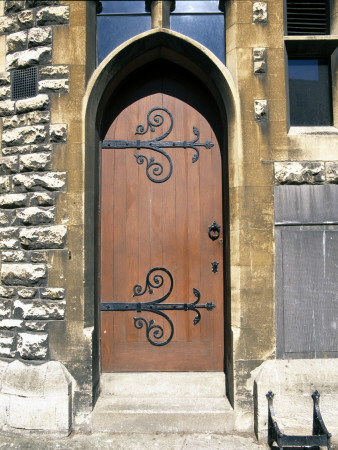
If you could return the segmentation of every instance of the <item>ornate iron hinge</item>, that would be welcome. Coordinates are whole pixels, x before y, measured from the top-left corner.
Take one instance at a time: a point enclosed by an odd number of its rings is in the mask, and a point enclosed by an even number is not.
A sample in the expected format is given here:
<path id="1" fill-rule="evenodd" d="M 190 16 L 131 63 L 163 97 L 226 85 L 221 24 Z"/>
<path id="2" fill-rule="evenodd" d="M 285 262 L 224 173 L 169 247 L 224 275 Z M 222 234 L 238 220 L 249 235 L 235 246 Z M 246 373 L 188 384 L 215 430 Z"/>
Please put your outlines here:
<path id="1" fill-rule="evenodd" d="M 144 290 L 140 284 L 135 285 L 133 289 L 133 297 L 143 296 L 147 290 L 149 294 L 153 294 L 153 289 L 157 289 L 163 286 L 166 278 L 160 273 L 165 273 L 169 279 L 170 285 L 166 294 L 160 298 L 150 302 L 140 303 L 134 303 L 102 302 L 100 307 L 101 311 L 138 311 L 136 312 L 147 311 L 159 315 L 165 318 L 169 324 L 170 329 L 169 336 L 166 340 L 161 340 L 164 335 L 164 331 L 163 327 L 154 323 L 154 320 L 148 321 L 142 317 L 134 317 L 134 328 L 141 329 L 145 324 L 147 340 L 154 346 L 162 346 L 168 344 L 172 339 L 174 332 L 174 326 L 170 318 L 161 311 L 176 310 L 193 311 L 197 314 L 193 320 L 194 325 L 200 323 L 201 315 L 198 309 L 207 309 L 209 312 L 217 306 L 211 302 L 204 304 L 199 304 L 200 298 L 200 292 L 194 288 L 193 292 L 196 298 L 195 302 L 186 303 L 162 304 L 169 297 L 172 292 L 173 286 L 173 278 L 171 274 L 167 269 L 161 267 L 157 267 L 150 270 L 147 275 Z"/>
<path id="2" fill-rule="evenodd" d="M 147 113 L 147 124 L 146 128 L 140 123 L 136 128 L 135 135 L 143 135 L 149 131 L 154 132 L 156 128 L 162 126 L 165 120 L 163 115 L 155 111 L 164 111 L 170 117 L 170 125 L 167 131 L 160 136 L 150 140 L 104 140 L 102 144 L 102 149 L 120 149 L 135 148 L 139 151 L 141 148 L 152 150 L 162 154 L 167 160 L 169 165 L 169 169 L 166 175 L 162 176 L 164 172 L 164 168 L 162 164 L 155 161 L 154 157 L 148 158 L 142 154 L 135 154 L 136 160 L 138 164 L 142 164 L 146 161 L 146 173 L 148 178 L 155 183 L 162 183 L 168 180 L 172 174 L 173 168 L 172 160 L 169 155 L 164 149 L 167 148 L 192 148 L 195 152 L 191 162 L 195 163 L 199 157 L 199 151 L 198 147 L 204 147 L 209 149 L 215 145 L 210 140 L 203 143 L 198 143 L 200 133 L 197 127 L 193 126 L 193 132 L 196 138 L 189 141 L 163 141 L 171 132 L 173 128 L 173 117 L 170 111 L 163 107 L 154 107 Z"/>

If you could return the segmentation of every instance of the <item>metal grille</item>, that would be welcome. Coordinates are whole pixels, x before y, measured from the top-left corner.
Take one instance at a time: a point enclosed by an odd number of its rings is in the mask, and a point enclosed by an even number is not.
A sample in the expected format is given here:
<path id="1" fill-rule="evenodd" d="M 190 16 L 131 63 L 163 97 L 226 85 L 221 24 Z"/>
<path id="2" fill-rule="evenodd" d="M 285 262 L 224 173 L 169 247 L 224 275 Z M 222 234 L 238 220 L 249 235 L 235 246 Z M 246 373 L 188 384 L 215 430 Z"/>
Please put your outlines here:
<path id="1" fill-rule="evenodd" d="M 38 67 L 32 67 L 27 69 L 21 70 L 14 70 L 11 75 L 11 96 L 12 100 L 16 100 L 36 96 L 38 91 Z"/>
<path id="2" fill-rule="evenodd" d="M 328 0 L 287 0 L 287 29 L 288 35 L 326 35 L 330 33 L 329 28 L 329 5 Z"/>

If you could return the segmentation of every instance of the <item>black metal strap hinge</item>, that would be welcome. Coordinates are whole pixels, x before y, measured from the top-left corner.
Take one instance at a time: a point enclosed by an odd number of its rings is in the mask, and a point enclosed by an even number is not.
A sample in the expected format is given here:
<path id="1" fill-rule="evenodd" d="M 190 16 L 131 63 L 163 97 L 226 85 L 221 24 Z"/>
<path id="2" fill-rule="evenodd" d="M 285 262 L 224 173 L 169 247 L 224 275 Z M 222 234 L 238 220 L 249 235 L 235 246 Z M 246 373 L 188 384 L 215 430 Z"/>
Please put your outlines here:
<path id="1" fill-rule="evenodd" d="M 150 149 L 163 155 L 168 160 L 168 167 L 166 171 L 161 163 L 155 161 L 155 157 L 148 158 L 144 155 L 134 155 L 138 164 L 142 164 L 146 161 L 146 173 L 148 178 L 153 182 L 158 183 L 162 183 L 168 180 L 172 174 L 173 168 L 172 160 L 169 155 L 164 149 L 173 148 L 192 148 L 195 152 L 191 162 L 195 163 L 199 157 L 199 147 L 204 147 L 209 149 L 215 145 L 211 141 L 199 142 L 200 133 L 196 126 L 193 127 L 193 132 L 196 137 L 190 141 L 163 141 L 172 131 L 174 122 L 173 117 L 170 111 L 163 107 L 154 107 L 147 113 L 147 126 L 145 127 L 140 123 L 136 128 L 136 135 L 143 135 L 149 131 L 154 132 L 156 128 L 161 126 L 165 123 L 165 118 L 162 112 L 169 116 L 170 124 L 168 130 L 160 136 L 156 138 L 148 140 L 104 140 L 102 144 L 102 149 L 121 149 L 134 148 L 138 150 L 142 149 Z"/>
<path id="2" fill-rule="evenodd" d="M 169 281 L 169 288 L 166 293 L 160 298 L 150 302 L 139 303 L 115 302 L 102 302 L 100 306 L 101 311 L 135 311 L 139 312 L 144 311 L 150 312 L 161 316 L 169 323 L 169 336 L 167 339 L 163 338 L 164 334 L 164 330 L 162 326 L 155 324 L 153 320 L 148 321 L 141 317 L 134 317 L 134 324 L 135 328 L 140 329 L 145 325 L 146 329 L 146 335 L 148 340 L 152 345 L 161 346 L 168 344 L 172 339 L 174 332 L 174 325 L 170 318 L 163 311 L 176 310 L 193 311 L 197 314 L 193 320 L 194 326 L 200 322 L 201 316 L 199 309 L 205 309 L 209 311 L 213 310 L 217 306 L 211 302 L 204 304 L 199 304 L 200 298 L 200 293 L 197 289 L 193 289 L 196 300 L 190 303 L 184 302 L 180 303 L 166 304 L 162 303 L 169 297 L 172 292 L 173 286 L 173 279 L 171 273 L 166 269 L 161 267 L 157 267 L 152 269 L 148 272 L 144 289 L 138 284 L 133 287 L 133 296 L 143 296 L 147 290 L 149 294 L 153 294 L 153 289 L 157 289 L 163 286 L 165 281 L 165 276 Z"/>

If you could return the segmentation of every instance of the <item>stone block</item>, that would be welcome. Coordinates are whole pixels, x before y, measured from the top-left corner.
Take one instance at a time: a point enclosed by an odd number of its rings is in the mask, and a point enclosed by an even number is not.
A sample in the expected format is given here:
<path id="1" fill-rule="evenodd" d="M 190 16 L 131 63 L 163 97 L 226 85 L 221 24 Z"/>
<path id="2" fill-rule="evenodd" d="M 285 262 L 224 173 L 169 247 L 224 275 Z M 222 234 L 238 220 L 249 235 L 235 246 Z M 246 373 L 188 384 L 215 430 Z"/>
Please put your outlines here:
<path id="1" fill-rule="evenodd" d="M 253 48 L 253 60 L 256 61 L 265 60 L 266 58 L 266 48 L 261 48 L 262 47 L 258 48 Z"/>
<path id="2" fill-rule="evenodd" d="M 326 181 L 331 184 L 338 184 L 338 162 L 334 161 L 335 162 L 327 162 L 325 163 Z"/>
<path id="3" fill-rule="evenodd" d="M 23 194 L 0 194 L 0 207 L 3 208 L 14 208 L 23 207 L 27 205 L 27 195 Z"/>
<path id="4" fill-rule="evenodd" d="M 52 54 L 52 47 L 38 47 L 22 51 L 13 53 L 6 55 L 6 66 L 7 70 L 19 69 L 23 69 L 29 67 L 42 64 L 48 64 L 51 62 Z"/>
<path id="5" fill-rule="evenodd" d="M 8 117 L 4 117 L 2 123 L 3 121 L 3 129 L 9 128 L 13 128 L 22 127 L 26 125 L 27 125 L 27 116 L 25 115 L 13 115 L 15 116 Z"/>
<path id="6" fill-rule="evenodd" d="M 32 153 L 47 152 L 51 152 L 52 150 L 52 145 L 50 144 L 34 144 L 32 145 L 24 145 L 16 147 L 3 147 L 2 150 L 2 154 L 8 156 L 6 155 L 23 154 Z"/>
<path id="7" fill-rule="evenodd" d="M 54 124 L 50 126 L 50 141 L 55 143 L 59 143 L 66 142 L 67 138 L 67 125 L 65 124 Z"/>
<path id="8" fill-rule="evenodd" d="M 40 143 L 44 142 L 47 136 L 47 128 L 42 125 L 37 125 L 35 126 L 30 126 L 22 127 L 4 131 L 2 135 L 2 139 L 3 143 L 7 146 L 12 146 L 32 144 Z"/>
<path id="9" fill-rule="evenodd" d="M 10 77 L 10 72 L 0 72 L 0 86 L 9 85 L 11 80 Z"/>
<path id="10" fill-rule="evenodd" d="M 48 328 L 48 323 L 46 322 L 40 322 L 30 321 L 26 321 L 25 324 L 25 326 L 27 330 L 36 331 L 46 331 Z"/>
<path id="11" fill-rule="evenodd" d="M 52 301 L 26 300 L 14 300 L 14 316 L 17 318 L 21 318 L 31 320 L 60 320 L 64 319 L 65 313 L 65 301 L 61 300 Z"/>
<path id="12" fill-rule="evenodd" d="M 69 21 L 69 12 L 70 10 L 68 5 L 62 6 L 47 7 L 42 9 L 38 11 L 36 16 L 38 25 L 52 25 L 67 24 Z"/>
<path id="13" fill-rule="evenodd" d="M 0 175 L 9 174 L 15 173 L 18 172 L 19 165 L 18 162 L 18 157 L 16 156 L 6 156 L 8 157 L 4 157 L 0 158 Z"/>
<path id="14" fill-rule="evenodd" d="M 45 46 L 46 46 L 52 43 L 52 28 L 50 27 L 34 27 L 36 28 L 31 28 L 28 32 L 28 47 Z"/>
<path id="15" fill-rule="evenodd" d="M 19 30 L 19 25 L 16 16 L 3 16 L 1 17 L 0 18 L 0 35 L 7 33 L 10 33 L 15 32 Z"/>
<path id="16" fill-rule="evenodd" d="M 43 80 L 39 81 L 38 85 L 38 89 L 40 93 L 67 93 L 69 90 L 69 83 L 68 79 L 46 79 L 48 80 Z"/>
<path id="17" fill-rule="evenodd" d="M 30 148 L 32 153 L 46 152 L 50 152 L 53 150 L 53 146 L 50 144 L 39 144 L 37 145 L 32 145 Z"/>
<path id="18" fill-rule="evenodd" d="M 13 214 L 9 211 L 0 211 L 0 226 L 7 226 L 12 225 L 12 224 L 14 220 L 13 218 Z M 1 190 L 1 179 L 0 181 L 0 192 Z"/>
<path id="19" fill-rule="evenodd" d="M 60 3 L 60 0 L 26 0 L 26 3 L 27 7 L 33 8 L 39 6 L 48 5 L 48 6 L 52 5 L 56 5 Z"/>
<path id="20" fill-rule="evenodd" d="M 66 182 L 66 174 L 63 172 L 47 172 L 49 173 L 40 174 L 36 173 L 27 175 L 28 174 L 23 174 L 15 175 L 13 178 L 14 185 L 21 190 L 27 190 L 27 191 L 44 189 L 53 191 L 56 190 L 61 190 L 65 188 Z"/>
<path id="21" fill-rule="evenodd" d="M 26 260 L 26 256 L 25 252 L 21 251 L 3 251 L 2 254 L 2 262 L 25 262 Z"/>
<path id="22" fill-rule="evenodd" d="M 2 86 L 4 87 L 0 87 L 0 100 L 2 101 L 8 99 L 10 99 L 11 95 L 11 90 L 9 86 Z"/>
<path id="23" fill-rule="evenodd" d="M 30 253 L 30 261 L 34 263 L 41 263 L 48 262 L 47 252 L 39 251 L 34 251 Z"/>
<path id="24" fill-rule="evenodd" d="M 69 67 L 65 65 L 57 65 L 53 66 L 49 66 L 41 67 L 39 70 L 39 76 L 41 80 L 46 79 L 57 79 L 68 78 L 69 76 Z"/>
<path id="25" fill-rule="evenodd" d="M 40 397 L 43 395 L 44 385 L 44 381 L 46 376 L 47 368 L 47 364 L 37 365 L 27 365 L 18 360 L 11 362 L 2 378 L 2 387 L 1 391 L 3 394 L 12 395 L 23 397 L 31 397 L 31 401 L 35 397 Z"/>
<path id="26" fill-rule="evenodd" d="M 51 116 L 49 111 L 32 111 L 34 112 L 29 112 L 27 115 L 27 125 L 33 125 L 49 123 L 50 122 L 50 118 Z"/>
<path id="27" fill-rule="evenodd" d="M 21 51 L 26 49 L 27 41 L 27 31 L 22 31 L 18 32 L 7 35 L 6 40 L 7 53 L 9 53 Z"/>
<path id="28" fill-rule="evenodd" d="M 55 218 L 55 208 L 49 209 L 44 209 L 37 207 L 29 207 L 25 209 L 18 212 L 16 216 L 18 223 L 29 226 L 34 225 L 46 224 L 53 223 Z"/>
<path id="29" fill-rule="evenodd" d="M 3 208 L 15 208 L 24 207 L 27 205 L 27 201 L 28 201 L 27 195 L 23 194 L 0 194 L 0 207 Z"/>
<path id="30" fill-rule="evenodd" d="M 13 115 L 15 112 L 15 102 L 10 100 L 6 100 L 4 101 L 0 101 L 0 116 L 6 116 Z"/>
<path id="31" fill-rule="evenodd" d="M 254 103 L 254 117 L 257 122 L 259 122 L 266 121 L 268 118 L 268 104 L 267 100 L 259 99 L 261 100 L 255 100 Z"/>
<path id="32" fill-rule="evenodd" d="M 16 289 L 15 288 L 11 288 L 3 286 L 0 286 L 0 297 L 3 298 L 12 298 L 14 297 L 16 293 Z"/>
<path id="33" fill-rule="evenodd" d="M 22 320 L 12 319 L 3 319 L 1 320 L 0 321 L 0 329 L 1 331 L 5 330 L 22 329 L 24 323 Z"/>
<path id="34" fill-rule="evenodd" d="M 254 74 L 257 75 L 266 73 L 266 49 L 264 48 L 253 48 L 253 56 Z"/>
<path id="35" fill-rule="evenodd" d="M 253 2 L 252 10 L 253 12 L 253 23 L 261 24 L 269 22 L 268 21 L 268 9 L 267 2 Z"/>
<path id="36" fill-rule="evenodd" d="M 324 163 L 320 162 L 277 162 L 274 164 L 275 178 L 275 182 L 279 184 L 314 184 L 321 183 L 325 181 L 325 170 Z"/>
<path id="37" fill-rule="evenodd" d="M 11 317 L 12 303 L 10 300 L 6 300 L 0 299 L 0 318 L 9 318 Z"/>
<path id="38" fill-rule="evenodd" d="M 256 75 L 266 73 L 266 62 L 264 61 L 254 61 L 254 74 Z"/>
<path id="39" fill-rule="evenodd" d="M 18 361 L 8 364 L 8 368 L 4 369 L 3 381 L 2 396 L 6 396 L 9 400 L 6 407 L 8 416 L 7 425 L 17 429 L 36 430 L 42 430 L 59 434 L 63 436 L 67 436 L 71 430 L 72 404 L 72 379 L 64 369 L 61 363 L 52 361 L 42 364 L 37 365 L 31 364 L 24 364 Z M 11 366 L 15 363 L 19 363 L 20 367 L 16 364 L 12 370 Z"/>
<path id="40" fill-rule="evenodd" d="M 3 378 L 8 367 L 8 363 L 4 361 L 0 360 L 0 392 L 2 388 L 2 384 Z"/>
<path id="41" fill-rule="evenodd" d="M 41 360 L 46 359 L 48 352 L 48 334 L 34 333 L 18 333 L 17 342 L 17 350 L 21 358 L 31 360 Z"/>
<path id="42" fill-rule="evenodd" d="M 67 227 L 62 225 L 53 225 L 55 226 L 50 226 L 30 228 L 24 228 L 20 230 L 20 241 L 22 246 L 27 249 L 37 249 L 58 248 L 56 249 L 64 248 L 66 240 Z"/>
<path id="43" fill-rule="evenodd" d="M 49 99 L 48 95 L 44 94 L 40 94 L 36 96 L 31 98 L 30 98 L 19 100 L 16 103 L 16 109 L 17 113 L 23 113 L 38 110 L 44 110 L 48 108 L 49 106 Z"/>
<path id="44" fill-rule="evenodd" d="M 30 172 L 45 171 L 51 168 L 51 157 L 49 153 L 33 153 L 35 154 L 21 155 L 20 160 L 19 168 L 20 172 Z M 0 172 L 1 170 L 1 159 L 0 161 Z"/>
<path id="45" fill-rule="evenodd" d="M 0 193 L 5 193 L 10 191 L 10 180 L 8 176 L 0 176 Z"/>
<path id="46" fill-rule="evenodd" d="M 64 299 L 65 295 L 65 289 L 61 288 L 43 288 L 45 289 L 41 289 L 40 292 L 41 298 L 45 299 L 49 299 L 56 300 Z"/>
<path id="47" fill-rule="evenodd" d="M 15 357 L 16 349 L 16 337 L 14 332 L 8 331 L 0 331 L 0 356 L 12 358 Z"/>
<path id="48" fill-rule="evenodd" d="M 40 206 L 44 207 L 53 206 L 55 203 L 55 196 L 46 192 L 40 192 L 32 195 L 30 198 L 29 206 Z"/>
<path id="49" fill-rule="evenodd" d="M 33 27 L 34 25 L 35 20 L 34 19 L 34 12 L 30 10 L 25 10 L 23 11 L 17 15 L 18 22 L 21 29 L 24 29 Z"/>
<path id="50" fill-rule="evenodd" d="M 16 264 L 4 263 L 1 267 L 1 280 L 4 285 L 23 286 L 38 286 L 46 284 L 47 272 L 47 268 L 45 264 Z"/>
<path id="51" fill-rule="evenodd" d="M 36 289 L 32 288 L 24 288 L 22 289 L 18 289 L 17 293 L 20 298 L 25 299 L 31 299 L 35 297 L 36 297 L 37 291 Z"/>
<path id="52" fill-rule="evenodd" d="M 18 238 L 19 233 L 19 229 L 15 227 L 10 227 L 8 228 L 4 228 L 0 229 L 0 249 L 16 249 L 18 248 L 20 244 Z"/>
<path id="53" fill-rule="evenodd" d="M 5 2 L 4 9 L 6 13 L 13 13 L 18 12 L 24 9 L 24 0 L 6 0 Z"/>

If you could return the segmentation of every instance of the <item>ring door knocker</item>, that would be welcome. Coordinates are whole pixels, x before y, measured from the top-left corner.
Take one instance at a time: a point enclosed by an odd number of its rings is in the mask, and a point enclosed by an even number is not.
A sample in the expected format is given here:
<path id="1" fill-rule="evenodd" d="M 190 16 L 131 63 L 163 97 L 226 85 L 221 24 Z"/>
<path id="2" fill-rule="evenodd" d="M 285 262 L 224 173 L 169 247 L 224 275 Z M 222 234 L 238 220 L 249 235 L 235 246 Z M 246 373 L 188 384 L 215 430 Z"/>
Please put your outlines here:
<path id="1" fill-rule="evenodd" d="M 216 223 L 216 221 L 215 221 L 209 226 L 209 230 L 208 234 L 211 240 L 213 240 L 213 241 L 218 239 L 220 235 L 221 226 Z"/>

